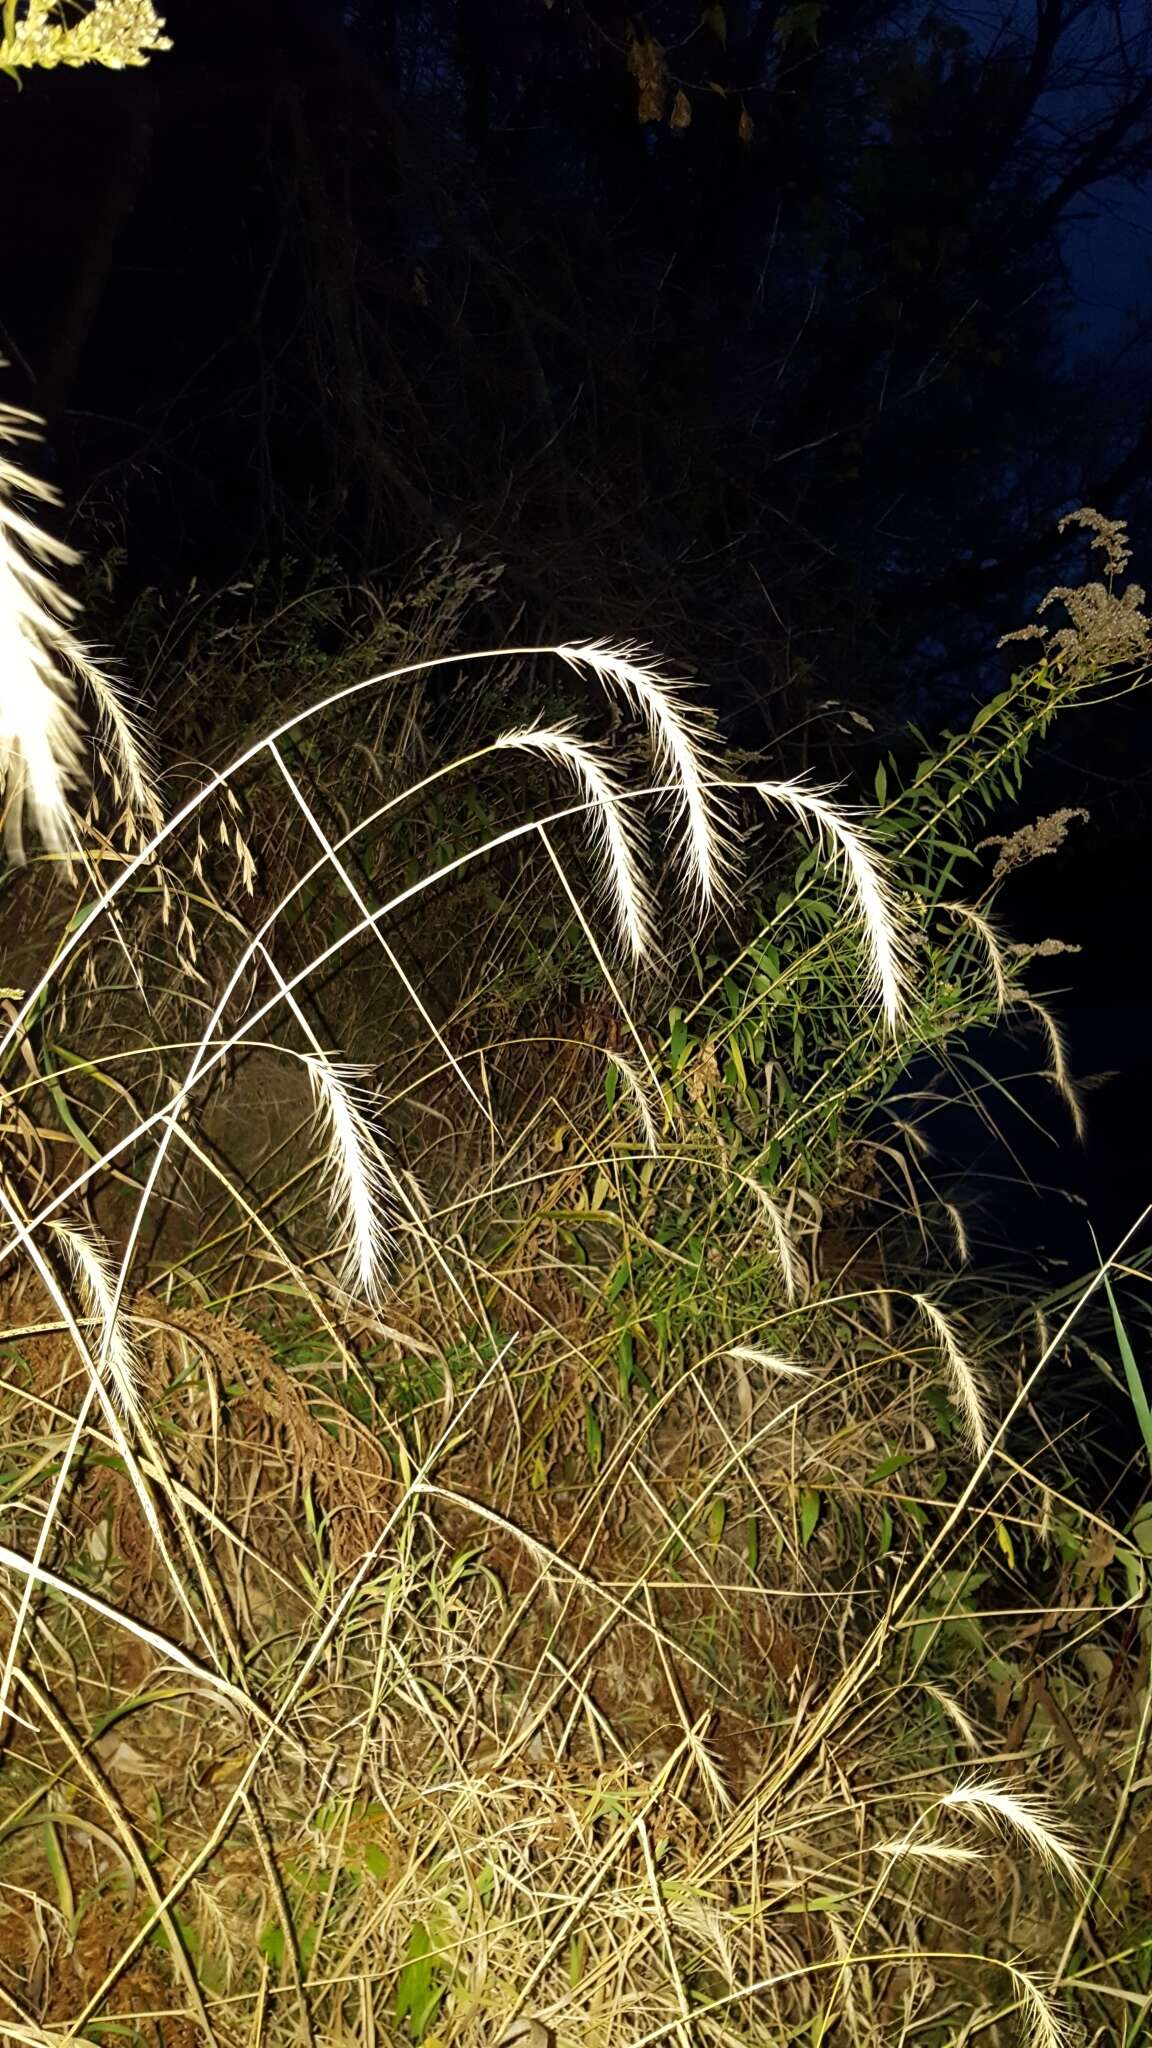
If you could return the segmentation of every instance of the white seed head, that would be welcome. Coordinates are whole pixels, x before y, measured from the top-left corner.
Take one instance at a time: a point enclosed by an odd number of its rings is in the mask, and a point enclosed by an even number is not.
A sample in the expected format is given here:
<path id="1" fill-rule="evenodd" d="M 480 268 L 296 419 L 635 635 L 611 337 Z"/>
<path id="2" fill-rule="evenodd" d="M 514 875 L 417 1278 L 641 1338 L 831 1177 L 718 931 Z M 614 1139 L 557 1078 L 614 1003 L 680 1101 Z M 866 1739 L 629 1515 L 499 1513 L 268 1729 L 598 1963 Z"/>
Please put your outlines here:
<path id="1" fill-rule="evenodd" d="M 371 1301 L 378 1296 L 393 1248 L 389 1223 L 390 1177 L 370 1115 L 371 1098 L 364 1085 L 365 1071 L 313 1055 L 305 1055 L 319 1122 L 326 1133 L 332 1178 L 330 1209 L 347 1246 L 343 1275 L 345 1285 Z"/>
<path id="2" fill-rule="evenodd" d="M 75 835 L 67 797 L 86 780 L 86 748 L 77 706 L 77 685 L 90 689 L 130 801 L 155 827 L 161 820 L 146 754 L 135 717 L 69 627 L 76 608 L 50 572 L 77 559 L 73 550 L 44 531 L 20 506 L 21 501 L 56 502 L 56 492 L 5 456 L 0 456 L 0 781 L 6 805 L 6 840 L 11 859 L 24 859 L 23 827 L 26 818 L 52 852 L 64 851 Z M 0 442 L 34 439 L 34 428 L 25 415 L 0 404 Z"/>
<path id="3" fill-rule="evenodd" d="M 1085 1872 L 1077 1850 L 1056 1819 L 1039 1800 L 1028 1795 L 1010 1792 L 993 1783 L 970 1780 L 960 1784 L 943 1796 L 942 1806 L 967 1814 L 986 1825 L 998 1825 L 1003 1831 L 1016 1834 L 1036 1849 L 1046 1867 L 1060 1870 L 1074 1886 L 1081 1887 L 1085 1882 Z"/>
<path id="4" fill-rule="evenodd" d="M 637 1112 L 649 1151 L 655 1156 L 660 1152 L 659 1130 L 656 1119 L 663 1111 L 663 1105 L 651 1084 L 647 1085 L 638 1068 L 617 1049 L 607 1049 L 606 1056 L 619 1075 L 627 1093 Z"/>
<path id="5" fill-rule="evenodd" d="M 913 996 L 911 931 L 885 859 L 859 824 L 841 807 L 834 803 L 830 793 L 795 780 L 757 782 L 754 786 L 766 803 L 788 809 L 813 829 L 822 845 L 830 845 L 843 870 L 847 892 L 859 918 L 869 963 L 869 981 L 887 1027 L 894 1031 L 905 1015 Z"/>
<path id="6" fill-rule="evenodd" d="M 78 1281 L 90 1313 L 101 1323 L 101 1340 L 93 1347 L 96 1363 L 126 1418 L 139 1415 L 140 1393 L 140 1360 L 131 1335 L 128 1317 L 117 1303 L 117 1279 L 106 1245 L 92 1233 L 77 1225 L 53 1221 L 49 1227 L 57 1238 Z"/>
<path id="7" fill-rule="evenodd" d="M 786 1302 L 791 1307 L 807 1292 L 809 1277 L 805 1262 L 791 1235 L 783 1212 L 779 1205 L 763 1186 L 751 1176 L 739 1173 L 736 1177 L 753 1197 L 768 1225 L 781 1274 Z"/>
<path id="8" fill-rule="evenodd" d="M 654 958 L 658 950 L 655 938 L 655 913 L 639 848 L 637 827 L 627 800 L 597 747 L 579 737 L 570 723 L 557 726 L 516 729 L 502 735 L 496 743 L 499 748 L 534 753 L 553 764 L 562 766 L 577 783 L 587 804 L 595 848 L 622 943 L 637 960 Z"/>
<path id="9" fill-rule="evenodd" d="M 783 1355 L 756 1347 L 741 1345 L 728 1346 L 726 1356 L 743 1363 L 749 1363 L 782 1376 L 806 1379 L 813 1377 L 811 1369 Z"/>
<path id="10" fill-rule="evenodd" d="M 939 1305 L 923 1294 L 914 1294 L 912 1298 L 938 1344 L 949 1372 L 958 1405 L 964 1417 L 977 1456 L 982 1457 L 987 1448 L 990 1437 L 986 1394 L 976 1370 L 965 1355 L 951 1322 Z"/>
<path id="11" fill-rule="evenodd" d="M 724 794 L 714 721 L 708 712 L 692 701 L 687 686 L 661 674 L 648 651 L 634 646 L 592 641 L 560 646 L 555 651 L 575 669 L 590 669 L 608 689 L 623 696 L 645 723 L 653 749 L 657 774 L 666 782 L 680 818 L 684 852 L 683 876 L 701 909 L 717 908 L 730 898 L 734 884 L 736 826 L 729 801 Z"/>

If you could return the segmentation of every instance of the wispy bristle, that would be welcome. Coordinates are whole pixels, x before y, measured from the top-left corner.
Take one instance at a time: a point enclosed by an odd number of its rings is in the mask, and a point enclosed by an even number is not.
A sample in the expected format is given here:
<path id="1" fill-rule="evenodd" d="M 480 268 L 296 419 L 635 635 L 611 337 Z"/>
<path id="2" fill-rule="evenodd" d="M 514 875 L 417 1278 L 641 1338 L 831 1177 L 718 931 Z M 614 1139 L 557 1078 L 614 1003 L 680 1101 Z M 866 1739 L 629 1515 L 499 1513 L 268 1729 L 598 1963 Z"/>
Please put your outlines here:
<path id="1" fill-rule="evenodd" d="M 78 682 L 91 690 L 111 740 L 132 802 L 155 825 L 160 817 L 145 754 L 133 717 L 121 702 L 115 685 L 99 670 L 68 624 L 76 609 L 48 569 L 76 561 L 75 551 L 47 533 L 19 507 L 18 499 L 56 503 L 55 491 L 5 456 L 0 456 L 0 775 L 6 806 L 6 841 L 11 858 L 23 860 L 25 817 L 52 851 L 63 851 L 73 836 L 67 797 L 86 778 L 83 733 L 75 702 Z M 0 404 L 0 439 L 10 442 L 34 438 L 33 426 L 23 414 Z"/>
<path id="2" fill-rule="evenodd" d="M 1079 1887 L 1085 1883 L 1085 1872 L 1075 1848 L 1056 1820 L 1039 1801 L 1027 1795 L 1012 1793 L 992 1783 L 969 1780 L 957 1786 L 945 1794 L 941 1803 L 948 1808 L 968 1814 L 987 1825 L 998 1825 L 1027 1841 L 1036 1850 L 1047 1867 L 1061 1870 L 1072 1884 Z"/>
<path id="3" fill-rule="evenodd" d="M 1007 1008 L 1012 997 L 1007 960 L 1002 939 L 993 922 L 985 915 L 966 904 L 955 902 L 945 906 L 951 913 L 970 925 L 980 938 L 985 949 L 996 994 L 998 1011 Z"/>
<path id="4" fill-rule="evenodd" d="M 636 959 L 652 959 L 656 954 L 654 909 L 637 844 L 637 829 L 619 788 L 597 747 L 579 738 L 569 724 L 559 726 L 517 729 L 500 736 L 497 747 L 534 753 L 563 768 L 573 777 L 586 799 L 596 847 L 622 942 Z"/>
<path id="5" fill-rule="evenodd" d="M 830 799 L 830 794 L 795 780 L 758 782 L 753 786 L 769 805 L 780 804 L 814 828 L 821 844 L 830 841 L 842 862 L 848 890 L 859 917 L 869 961 L 870 979 L 888 1029 L 896 1030 L 912 999 L 911 942 L 908 924 L 885 861 L 861 827 Z"/>
<path id="6" fill-rule="evenodd" d="M 962 1211 L 957 1205 L 944 1201 L 943 1206 L 951 1224 L 958 1261 L 962 1265 L 967 1265 L 970 1261 L 970 1242 L 966 1222 Z"/>
<path id="7" fill-rule="evenodd" d="M 1010 1974 L 1020 1994 L 1024 2015 L 1028 2025 L 1031 2048 L 1071 2048 L 1076 2038 L 1064 2016 L 1058 2010 L 1051 1992 L 1017 1964 L 1006 1964 Z"/>
<path id="8" fill-rule="evenodd" d="M 638 1069 L 619 1050 L 607 1049 L 606 1056 L 619 1075 L 639 1117 L 647 1146 L 654 1156 L 660 1151 L 659 1133 L 656 1120 L 658 1098 L 646 1084 Z"/>
<path id="9" fill-rule="evenodd" d="M 954 1724 L 969 1747 L 978 1751 L 984 1746 L 972 1722 L 952 1695 L 931 1683 L 925 1683 L 924 1690 L 932 1697 Z"/>
<path id="10" fill-rule="evenodd" d="M 717 743 L 712 716 L 691 700 L 684 685 L 661 674 L 645 649 L 593 641 L 557 647 L 557 653 L 575 668 L 590 668 L 606 686 L 621 693 L 645 721 L 652 744 L 658 776 L 670 785 L 673 799 L 683 818 L 687 882 L 702 908 L 716 908 L 730 897 L 733 883 L 735 826 L 730 807 L 719 785 Z"/>
<path id="11" fill-rule="evenodd" d="M 965 1418 L 973 1445 L 978 1456 L 983 1456 L 989 1441 L 990 1432 L 985 1403 L 986 1398 L 975 1369 L 965 1355 L 953 1327 L 942 1309 L 926 1295 L 917 1293 L 912 1298 L 938 1343 L 948 1368 L 957 1402 Z"/>
<path id="12" fill-rule="evenodd" d="M 343 1276 L 345 1286 L 372 1301 L 378 1295 L 393 1248 L 389 1224 L 389 1177 L 368 1112 L 371 1098 L 364 1086 L 364 1071 L 312 1055 L 305 1055 L 318 1117 L 326 1130 L 332 1176 L 331 1214 L 347 1244 Z"/>
<path id="13" fill-rule="evenodd" d="M 932 1863 L 943 1867 L 969 1864 L 985 1860 L 978 1852 L 962 1846 L 909 1836 L 877 1845 L 876 1853 L 890 1859 L 911 1858 Z"/>
<path id="14" fill-rule="evenodd" d="M 737 1178 L 753 1196 L 768 1224 L 782 1277 L 786 1302 L 791 1307 L 807 1290 L 809 1276 L 804 1260 L 791 1236 L 782 1210 L 772 1196 L 751 1176 L 740 1173 Z"/>
<path id="15" fill-rule="evenodd" d="M 82 673 L 93 695 L 100 718 L 111 742 L 118 769 L 122 777 L 130 811 L 134 817 L 147 823 L 153 831 L 161 830 L 163 814 L 156 788 L 149 745 L 138 713 L 125 702 L 117 687 L 103 670 L 87 659 Z"/>
<path id="16" fill-rule="evenodd" d="M 123 1414 L 134 1419 L 139 1416 L 140 1388 L 140 1362 L 123 1311 L 117 1307 L 117 1280 L 106 1245 L 81 1227 L 56 1221 L 49 1226 L 58 1239 L 85 1296 L 88 1312 L 100 1321 L 102 1328 L 101 1341 L 92 1349 Z"/>
<path id="17" fill-rule="evenodd" d="M 726 1356 L 744 1363 L 749 1363 L 783 1376 L 807 1379 L 813 1377 L 811 1369 L 781 1354 L 751 1346 L 735 1345 L 728 1347 Z"/>
<path id="18" fill-rule="evenodd" d="M 1049 1078 L 1068 1108 L 1077 1137 L 1083 1142 L 1086 1135 L 1087 1123 L 1078 1088 L 1069 1068 L 1066 1040 L 1061 1026 L 1052 1012 L 1036 998 L 1018 989 L 1013 992 L 1013 1004 L 1027 1010 L 1038 1019 L 1048 1044 L 1051 1062 Z"/>

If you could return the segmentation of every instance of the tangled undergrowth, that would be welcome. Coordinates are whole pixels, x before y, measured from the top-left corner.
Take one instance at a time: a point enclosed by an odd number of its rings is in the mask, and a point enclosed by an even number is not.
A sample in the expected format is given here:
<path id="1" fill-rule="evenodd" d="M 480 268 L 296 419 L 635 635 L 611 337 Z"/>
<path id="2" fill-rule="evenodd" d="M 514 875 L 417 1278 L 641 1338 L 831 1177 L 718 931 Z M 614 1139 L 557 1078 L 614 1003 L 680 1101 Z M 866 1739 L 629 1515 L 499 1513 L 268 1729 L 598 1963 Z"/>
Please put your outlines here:
<path id="1" fill-rule="evenodd" d="M 1097 1513 L 1081 1461 L 1045 1418 L 1048 1381 L 1111 1346 L 1152 1439 L 1114 1258 L 1082 1287 L 1033 1300 L 968 1274 L 969 1217 L 932 1172 L 933 1121 L 944 1108 L 996 1109 L 981 1035 L 1015 1030 L 1034 1046 L 1069 1131 L 1083 1115 L 1056 1021 L 963 877 L 972 846 L 1052 721 L 1119 677 L 1058 645 L 908 771 L 882 764 L 870 819 L 808 783 L 730 772 L 700 703 L 636 651 L 593 644 L 469 657 L 419 651 L 381 677 L 340 677 L 247 737 L 238 755 L 163 815 L 136 726 L 76 639 L 10 514 L 4 549 L 6 802 L 50 847 L 23 876 L 24 938 L 10 949 L 0 1070 L 4 1093 L 0 1761 L 0 2037 L 16 2042 L 471 2044 L 879 2043 L 1138 2038 L 1148 2009 L 1148 1521 Z M 603 689 L 626 723 L 611 753 L 562 713 L 483 736 L 490 662 L 561 694 L 566 674 Z M 456 754 L 437 756 L 419 696 L 442 671 L 474 710 Z M 87 821 L 73 823 L 66 785 L 82 774 L 85 691 L 106 723 Z"/>

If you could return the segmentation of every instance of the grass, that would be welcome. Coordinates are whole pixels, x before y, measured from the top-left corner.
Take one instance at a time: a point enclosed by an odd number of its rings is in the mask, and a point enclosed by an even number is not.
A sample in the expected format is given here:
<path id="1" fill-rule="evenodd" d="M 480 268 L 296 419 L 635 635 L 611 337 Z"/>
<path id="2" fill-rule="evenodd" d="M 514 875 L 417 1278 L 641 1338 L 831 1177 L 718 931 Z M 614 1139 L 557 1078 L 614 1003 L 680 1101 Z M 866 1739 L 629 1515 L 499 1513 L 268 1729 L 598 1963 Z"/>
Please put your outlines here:
<path id="1" fill-rule="evenodd" d="M 955 868 L 1055 714 L 1101 681 L 1063 649 L 905 773 L 886 763 L 869 819 L 805 781 L 731 776 L 703 707 L 640 652 L 601 644 L 420 656 L 322 688 L 256 733 L 158 822 L 136 726 L 102 699 L 58 604 L 20 568 L 35 537 L 9 517 L 9 662 L 1 672 L 9 800 L 49 842 L 25 879 L 53 943 L 6 1008 L 0 1597 L 0 2035 L 16 2042 L 570 2044 L 1066 2041 L 1078 2026 L 1134 2044 L 1148 2012 L 1143 1895 L 1147 1557 L 1139 1514 L 1109 1522 L 1044 1418 L 1048 1375 L 1112 1342 L 1139 1385 L 1139 1331 L 1118 1304 L 1136 1269 L 1120 1252 L 1082 1286 L 1036 1304 L 966 1274 L 967 1221 L 930 1174 L 942 1075 L 985 1111 L 978 1038 L 1021 1010 L 1038 1016 L 1066 1113 L 1079 1106 L 1055 1021 L 1000 940 L 989 902 L 956 902 Z M 541 722 L 471 729 L 453 759 L 432 756 L 412 697 L 439 666 L 478 677 L 515 659 L 593 679 L 636 724 L 614 755 L 551 702 Z M 74 818 L 85 700 L 103 713 L 116 748 L 95 784 L 112 824 Z M 384 704 L 403 738 L 338 780 Z M 766 806 L 787 828 L 760 841 Z"/>

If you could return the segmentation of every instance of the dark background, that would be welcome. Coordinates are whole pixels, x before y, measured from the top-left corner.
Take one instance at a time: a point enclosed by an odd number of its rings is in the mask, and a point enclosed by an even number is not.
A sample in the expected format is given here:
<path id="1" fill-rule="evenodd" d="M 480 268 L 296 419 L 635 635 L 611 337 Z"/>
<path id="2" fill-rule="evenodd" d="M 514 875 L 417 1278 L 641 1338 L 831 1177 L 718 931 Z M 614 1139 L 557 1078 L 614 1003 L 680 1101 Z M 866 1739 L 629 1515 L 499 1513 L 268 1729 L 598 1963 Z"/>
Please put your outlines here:
<path id="1" fill-rule="evenodd" d="M 507 565 L 478 625 L 487 634 L 638 634 L 698 669 L 734 738 L 779 760 L 868 778 L 874 753 L 964 714 L 1005 677 L 996 643 L 1049 586 L 1087 573 L 1084 538 L 1057 536 L 1059 515 L 1083 503 L 1131 520 L 1138 576 L 1152 532 L 1152 12 L 1144 0 L 1040 0 L 985 9 L 861 0 L 659 5 L 633 11 L 573 0 L 365 0 L 170 0 L 171 51 L 137 73 L 58 72 L 0 84 L 4 238 L 0 319 L 9 397 L 45 415 L 51 464 L 82 546 L 118 557 L 116 597 L 231 582 L 258 562 L 335 564 L 395 587 L 428 544 L 458 537 L 465 555 Z M 1050 973 L 1080 1067 L 1123 1076 L 1092 1094 L 1088 1154 L 1060 1145 L 1053 1163 L 1090 1205 L 1045 1213 L 1069 1256 L 1089 1255 L 1085 1214 L 1109 1241 L 1149 1198 L 1148 873 L 1152 728 L 1140 697 L 1059 729 L 1028 801 L 1090 809 L 1061 852 L 1009 889 L 1003 910 L 1019 936 L 1079 943 Z"/>

